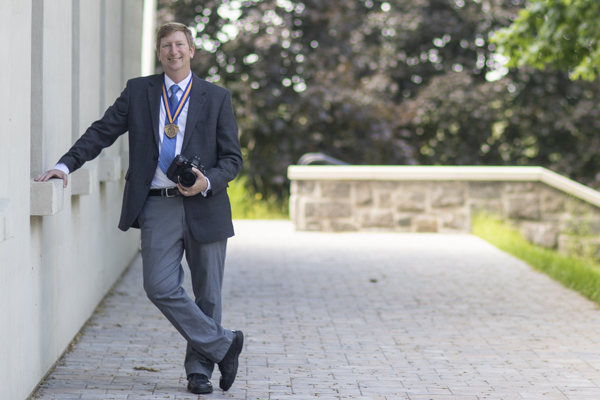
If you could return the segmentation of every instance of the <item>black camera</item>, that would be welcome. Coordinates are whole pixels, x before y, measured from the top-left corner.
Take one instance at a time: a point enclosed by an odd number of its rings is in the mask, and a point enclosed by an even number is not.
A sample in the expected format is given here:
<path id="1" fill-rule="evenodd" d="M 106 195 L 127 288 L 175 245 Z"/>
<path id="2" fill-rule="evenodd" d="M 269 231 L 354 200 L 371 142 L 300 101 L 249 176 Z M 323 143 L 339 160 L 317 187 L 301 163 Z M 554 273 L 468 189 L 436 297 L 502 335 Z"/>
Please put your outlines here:
<path id="1" fill-rule="evenodd" d="M 193 172 L 192 168 L 197 168 L 201 173 L 205 175 L 205 170 L 198 157 L 195 156 L 191 161 L 182 155 L 177 155 L 174 159 L 166 172 L 166 176 L 175 183 L 179 183 L 185 187 L 192 187 L 196 181 L 197 175 Z"/>

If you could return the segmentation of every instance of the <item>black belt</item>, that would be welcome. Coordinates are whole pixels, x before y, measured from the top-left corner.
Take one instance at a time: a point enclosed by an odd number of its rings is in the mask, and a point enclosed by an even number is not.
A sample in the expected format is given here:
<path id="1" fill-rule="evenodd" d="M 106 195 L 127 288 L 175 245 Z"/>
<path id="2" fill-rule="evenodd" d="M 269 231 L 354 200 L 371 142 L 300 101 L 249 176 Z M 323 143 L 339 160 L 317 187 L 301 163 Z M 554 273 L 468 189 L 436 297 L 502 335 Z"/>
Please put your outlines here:
<path id="1" fill-rule="evenodd" d="M 180 196 L 182 195 L 178 189 L 179 188 L 165 188 L 163 189 L 150 189 L 148 196 L 154 196 L 171 197 Z"/>

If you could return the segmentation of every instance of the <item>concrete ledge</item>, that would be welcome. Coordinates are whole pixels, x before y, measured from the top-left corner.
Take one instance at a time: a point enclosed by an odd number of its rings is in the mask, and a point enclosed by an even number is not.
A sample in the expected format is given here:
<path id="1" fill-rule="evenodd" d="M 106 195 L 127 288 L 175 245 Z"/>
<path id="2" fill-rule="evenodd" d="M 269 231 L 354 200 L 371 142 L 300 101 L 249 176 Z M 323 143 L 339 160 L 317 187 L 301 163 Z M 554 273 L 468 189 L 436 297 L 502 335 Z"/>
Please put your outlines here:
<path id="1" fill-rule="evenodd" d="M 0 198 L 0 242 L 2 242 L 7 239 L 8 239 L 8 234 L 6 224 L 6 217 L 8 214 L 9 207 L 10 203 L 10 199 L 4 198 Z"/>
<path id="2" fill-rule="evenodd" d="M 105 157 L 99 158 L 98 176 L 98 180 L 101 182 L 118 181 L 121 177 L 121 156 L 112 156 L 110 157 Z"/>
<path id="3" fill-rule="evenodd" d="M 91 168 L 81 168 L 71 174 L 70 175 L 71 195 L 88 195 L 92 194 L 96 185 L 96 167 L 92 166 Z"/>
<path id="4" fill-rule="evenodd" d="M 488 167 L 472 166 L 289 166 L 288 171 L 288 179 L 293 180 L 345 180 L 358 181 L 362 180 L 375 181 L 536 181 L 541 182 L 600 207 L 600 193 L 586 186 L 562 176 L 542 167 L 532 167 L 492 166 Z"/>
<path id="5" fill-rule="evenodd" d="M 30 215 L 35 216 L 48 216 L 53 215 L 59 212 L 63 209 L 64 194 L 63 181 L 60 179 L 51 179 L 46 182 L 36 182 L 31 179 L 30 186 Z"/>

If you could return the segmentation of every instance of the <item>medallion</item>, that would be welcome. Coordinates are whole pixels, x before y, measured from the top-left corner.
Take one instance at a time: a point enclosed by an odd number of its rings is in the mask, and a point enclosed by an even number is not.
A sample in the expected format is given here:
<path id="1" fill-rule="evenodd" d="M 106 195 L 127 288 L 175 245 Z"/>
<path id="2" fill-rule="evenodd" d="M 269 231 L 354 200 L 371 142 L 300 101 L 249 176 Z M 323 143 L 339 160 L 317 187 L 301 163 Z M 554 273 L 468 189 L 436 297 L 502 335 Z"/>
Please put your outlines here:
<path id="1" fill-rule="evenodd" d="M 165 134 L 166 134 L 168 138 L 173 139 L 177 134 L 179 129 L 177 125 L 173 124 L 169 124 L 165 126 Z"/>

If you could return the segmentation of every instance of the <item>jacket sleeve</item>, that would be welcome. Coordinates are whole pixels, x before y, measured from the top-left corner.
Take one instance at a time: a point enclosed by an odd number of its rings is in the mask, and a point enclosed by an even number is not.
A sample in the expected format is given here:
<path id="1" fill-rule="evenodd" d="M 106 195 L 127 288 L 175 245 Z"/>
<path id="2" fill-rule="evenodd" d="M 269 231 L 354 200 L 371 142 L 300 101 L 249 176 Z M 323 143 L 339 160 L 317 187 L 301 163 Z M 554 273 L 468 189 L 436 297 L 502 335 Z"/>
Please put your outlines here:
<path id="1" fill-rule="evenodd" d="M 93 123 L 79 139 L 75 143 L 67 153 L 61 157 L 58 163 L 64 163 L 69 169 L 71 173 L 80 168 L 86 162 L 95 159 L 103 149 L 110 146 L 116 141 L 119 136 L 128 131 L 128 119 L 130 90 L 129 81 L 126 87 L 111 107 L 109 107 L 101 119 Z"/>

